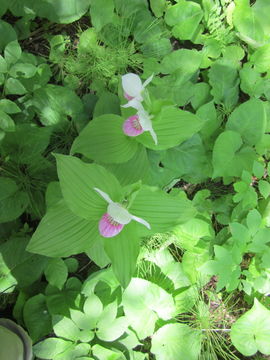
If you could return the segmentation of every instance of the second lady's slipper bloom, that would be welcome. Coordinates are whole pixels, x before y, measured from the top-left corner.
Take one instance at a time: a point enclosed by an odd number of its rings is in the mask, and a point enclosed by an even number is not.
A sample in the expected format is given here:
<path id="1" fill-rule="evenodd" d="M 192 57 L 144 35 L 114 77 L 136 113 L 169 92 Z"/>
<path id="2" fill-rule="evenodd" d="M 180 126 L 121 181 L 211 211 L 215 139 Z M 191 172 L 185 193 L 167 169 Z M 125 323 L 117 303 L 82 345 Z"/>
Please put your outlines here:
<path id="1" fill-rule="evenodd" d="M 136 115 L 131 116 L 124 122 L 123 126 L 123 130 L 126 135 L 131 136 L 137 136 L 144 132 L 145 131 L 149 131 L 153 139 L 155 144 L 157 145 L 158 141 L 157 140 L 157 136 L 153 128 L 151 119 L 154 117 L 150 115 L 141 107 L 138 111 Z"/>
<path id="2" fill-rule="evenodd" d="M 143 84 L 139 76 L 133 73 L 129 73 L 122 76 L 122 86 L 124 91 L 124 95 L 128 102 L 127 104 L 121 106 L 126 108 L 128 107 L 132 107 L 138 110 L 140 109 L 141 105 L 141 103 L 143 100 L 142 94 L 146 86 L 152 81 L 153 77 L 153 75 L 151 75 Z"/>
<path id="3" fill-rule="evenodd" d="M 107 212 L 104 214 L 99 222 L 99 231 L 102 236 L 107 237 L 113 237 L 120 233 L 124 226 L 124 225 L 128 224 L 132 219 L 144 225 L 149 229 L 151 228 L 150 224 L 145 220 L 131 214 L 120 204 L 112 201 L 108 194 L 99 189 L 94 186 L 94 190 L 98 192 L 104 200 L 108 203 Z"/>

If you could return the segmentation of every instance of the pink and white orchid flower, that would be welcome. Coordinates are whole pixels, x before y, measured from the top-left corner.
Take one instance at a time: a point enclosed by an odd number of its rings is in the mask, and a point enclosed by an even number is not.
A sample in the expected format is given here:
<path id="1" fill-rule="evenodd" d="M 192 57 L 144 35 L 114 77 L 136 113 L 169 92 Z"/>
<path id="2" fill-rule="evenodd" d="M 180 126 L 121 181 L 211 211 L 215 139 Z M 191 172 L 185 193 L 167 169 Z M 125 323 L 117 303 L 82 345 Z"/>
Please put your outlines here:
<path id="1" fill-rule="evenodd" d="M 124 226 L 124 225 L 128 224 L 132 219 L 144 225 L 149 229 L 151 228 L 150 224 L 145 220 L 131 214 L 120 204 L 112 201 L 108 194 L 99 189 L 95 187 L 93 189 L 100 194 L 102 198 L 108 203 L 107 212 L 104 214 L 99 222 L 99 230 L 100 234 L 104 237 L 113 237 L 120 233 Z"/>
<path id="2" fill-rule="evenodd" d="M 153 75 L 151 75 L 143 84 L 139 76 L 133 73 L 128 73 L 122 76 L 122 86 L 124 91 L 124 95 L 125 97 L 128 101 L 128 103 L 124 105 L 121 106 L 125 108 L 131 107 L 134 108 L 138 110 L 141 108 L 141 102 L 143 101 L 143 97 L 142 95 L 145 88 L 152 80 L 153 79 Z"/>
<path id="3" fill-rule="evenodd" d="M 153 116 L 148 114 L 149 113 L 145 111 L 143 107 L 141 107 L 138 111 L 136 115 L 131 116 L 124 122 L 123 126 L 123 130 L 126 135 L 131 136 L 137 136 L 144 132 L 145 131 L 149 131 L 153 139 L 155 144 L 157 145 L 158 141 L 157 140 L 157 136 L 153 128 L 151 118 L 152 120 Z"/>

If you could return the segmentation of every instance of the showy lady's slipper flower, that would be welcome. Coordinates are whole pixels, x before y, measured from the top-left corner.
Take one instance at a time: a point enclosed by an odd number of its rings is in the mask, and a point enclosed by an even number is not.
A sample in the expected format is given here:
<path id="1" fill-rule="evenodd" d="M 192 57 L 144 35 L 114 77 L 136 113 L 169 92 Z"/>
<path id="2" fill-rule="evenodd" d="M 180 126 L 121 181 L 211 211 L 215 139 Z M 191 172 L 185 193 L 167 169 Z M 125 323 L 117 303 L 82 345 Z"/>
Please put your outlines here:
<path id="1" fill-rule="evenodd" d="M 131 214 L 120 204 L 112 201 L 108 194 L 99 189 L 95 187 L 93 189 L 98 192 L 105 201 L 109 204 L 107 208 L 107 212 L 104 214 L 99 222 L 99 231 L 102 236 L 107 237 L 113 237 L 120 233 L 124 226 L 124 225 L 128 224 L 132 219 L 144 225 L 149 229 L 151 228 L 150 224 L 145 220 Z"/>
<path id="2" fill-rule="evenodd" d="M 131 136 L 137 136 L 144 132 L 145 131 L 149 131 L 153 139 L 155 144 L 157 145 L 158 141 L 157 140 L 157 136 L 153 128 L 151 119 L 154 117 L 150 115 L 141 107 L 138 111 L 136 115 L 131 116 L 124 122 L 123 126 L 123 130 L 126 135 Z"/>
<path id="3" fill-rule="evenodd" d="M 141 102 L 143 101 L 143 97 L 142 95 L 145 88 L 152 80 L 153 79 L 153 75 L 151 75 L 143 84 L 139 76 L 133 73 L 129 73 L 122 76 L 122 86 L 124 91 L 124 95 L 125 97 L 128 101 L 128 103 L 124 105 L 121 106 L 125 108 L 131 107 L 134 108 L 138 110 L 142 108 Z"/>

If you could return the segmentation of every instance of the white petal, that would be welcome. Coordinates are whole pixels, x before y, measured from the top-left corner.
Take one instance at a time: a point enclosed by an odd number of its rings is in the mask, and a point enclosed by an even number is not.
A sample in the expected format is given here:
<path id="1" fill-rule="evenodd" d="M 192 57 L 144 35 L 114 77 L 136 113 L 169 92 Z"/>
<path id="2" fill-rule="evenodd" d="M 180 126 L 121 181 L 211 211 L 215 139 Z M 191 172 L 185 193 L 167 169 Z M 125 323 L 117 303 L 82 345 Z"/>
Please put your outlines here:
<path id="1" fill-rule="evenodd" d="M 121 107 L 126 108 L 131 107 L 137 109 L 135 110 L 140 110 L 142 108 L 141 101 L 143 100 L 141 97 L 141 100 L 138 100 L 138 98 L 135 98 L 131 100 L 127 103 L 123 105 L 121 105 Z"/>
<path id="2" fill-rule="evenodd" d="M 145 82 L 144 82 L 142 86 L 143 86 L 144 89 L 152 80 L 154 76 L 154 74 L 152 74 L 148 79 L 147 78 Z"/>
<path id="3" fill-rule="evenodd" d="M 139 97 L 143 88 L 142 82 L 139 76 L 133 73 L 129 73 L 122 76 L 122 86 L 125 93 L 132 97 Z"/>
<path id="4" fill-rule="evenodd" d="M 124 225 L 129 223 L 132 219 L 132 215 L 124 208 L 119 204 L 117 203 L 110 203 L 107 209 L 107 213 L 117 222 Z"/>
<path id="5" fill-rule="evenodd" d="M 158 143 L 157 136 L 154 130 L 153 129 L 153 128 L 150 130 L 149 131 L 154 141 L 155 145 L 159 144 Z"/>
<path id="6" fill-rule="evenodd" d="M 107 193 L 106 193 L 99 189 L 95 187 L 93 189 L 99 193 L 103 199 L 109 203 L 109 204 L 113 203 L 113 202 Z"/>
<path id="7" fill-rule="evenodd" d="M 132 215 L 132 219 L 142 224 L 148 228 L 149 229 L 151 229 L 151 227 L 149 223 L 145 220 L 139 217 Z"/>

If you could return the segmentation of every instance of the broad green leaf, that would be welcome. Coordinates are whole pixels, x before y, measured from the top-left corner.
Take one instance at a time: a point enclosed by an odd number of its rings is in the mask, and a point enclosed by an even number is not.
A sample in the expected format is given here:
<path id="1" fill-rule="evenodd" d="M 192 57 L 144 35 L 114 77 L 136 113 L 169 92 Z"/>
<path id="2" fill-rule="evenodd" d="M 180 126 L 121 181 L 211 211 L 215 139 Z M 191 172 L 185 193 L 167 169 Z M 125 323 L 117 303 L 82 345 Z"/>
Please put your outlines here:
<path id="1" fill-rule="evenodd" d="M 43 127 L 38 127 L 33 124 L 21 124 L 16 126 L 16 131 L 13 133 L 7 133 L 3 141 L 2 146 L 3 154 L 8 155 L 11 159 L 17 163 L 24 164 L 32 164 L 36 162 L 40 163 L 41 161 L 40 156 L 47 147 L 50 141 L 51 129 Z"/>
<path id="2" fill-rule="evenodd" d="M 99 360 L 124 360 L 126 359 L 124 355 L 121 353 L 114 350 L 108 349 L 100 345 L 96 344 L 92 347 L 92 349 L 93 355 Z M 91 360 L 90 357 L 89 360 Z"/>
<path id="3" fill-rule="evenodd" d="M 7 113 L 8 114 L 15 114 L 21 112 L 21 110 L 17 105 L 16 103 L 10 100 L 6 99 L 2 99 L 1 101 L 0 99 L 0 110 Z"/>
<path id="4" fill-rule="evenodd" d="M 166 6 L 166 0 L 150 0 L 150 3 L 151 9 L 156 17 L 162 17 L 163 14 L 165 10 Z"/>
<path id="5" fill-rule="evenodd" d="M 261 225 L 262 219 L 261 214 L 255 209 L 254 209 L 250 211 L 249 212 L 246 219 L 248 228 L 252 236 L 254 236 L 259 229 Z"/>
<path id="6" fill-rule="evenodd" d="M 98 2 L 94 1 L 91 2 L 90 13 L 91 18 L 91 22 L 98 33 L 106 24 L 113 22 L 114 16 L 114 1 L 112 0 L 99 0 Z"/>
<path id="7" fill-rule="evenodd" d="M 269 63 L 270 61 L 270 44 L 266 44 L 258 49 L 251 55 L 250 60 L 250 61 L 254 66 L 257 71 L 261 73 L 269 71 L 270 67 Z"/>
<path id="8" fill-rule="evenodd" d="M 57 181 L 53 181 L 48 184 L 45 195 L 46 205 L 47 210 L 52 206 L 57 204 L 61 199 L 62 201 L 62 195 L 60 185 L 61 184 Z"/>
<path id="9" fill-rule="evenodd" d="M 47 280 L 50 285 L 55 286 L 61 290 L 66 280 L 67 280 L 68 272 L 67 268 L 64 262 L 61 258 L 57 258 L 53 259 L 50 259 L 48 262 L 46 267 L 44 271 L 44 274 Z"/>
<path id="10" fill-rule="evenodd" d="M 96 103 L 94 110 L 93 117 L 94 118 L 98 117 L 102 115 L 109 114 L 121 115 L 120 108 L 120 101 L 118 96 L 112 93 L 108 92 L 103 92 Z"/>
<path id="11" fill-rule="evenodd" d="M 201 82 L 194 85 L 194 94 L 191 100 L 191 104 L 194 110 L 196 110 L 203 105 L 209 102 L 211 99 L 212 98 L 210 94 L 210 87 L 208 83 L 204 82 Z"/>
<path id="12" fill-rule="evenodd" d="M 196 213 L 196 211 L 189 200 L 180 197 L 174 197 L 156 188 L 143 185 L 132 204 L 130 208 L 131 213 L 148 221 L 151 227 L 151 232 L 164 232 L 170 230 L 174 226 L 181 223 L 184 223 L 194 217 Z"/>
<path id="13" fill-rule="evenodd" d="M 59 291 L 59 289 L 50 285 L 47 286 L 45 291 L 46 299 L 47 306 L 51 315 L 62 315 L 70 318 L 70 308 L 74 309 L 80 306 L 81 298 L 80 294 L 81 290 L 81 281 L 74 277 L 70 277 L 66 282 L 63 289 Z"/>
<path id="14" fill-rule="evenodd" d="M 72 146 L 71 151 L 72 154 L 78 152 L 91 159 L 106 163 L 122 163 L 131 159 L 136 152 L 138 146 L 136 141 L 130 137 L 126 136 L 123 131 L 122 128 L 124 120 L 119 116 L 111 114 L 107 114 L 96 118 L 93 120 L 86 126 L 75 140 Z"/>
<path id="15" fill-rule="evenodd" d="M 62 200 L 56 205 L 50 208 L 41 221 L 31 239 L 27 249 L 31 252 L 53 257 L 68 256 L 82 252 L 93 244 L 95 240 L 99 238 L 97 223 L 98 222 L 88 221 L 73 214 Z"/>
<path id="16" fill-rule="evenodd" d="M 226 129 L 238 132 L 242 137 L 243 141 L 249 145 L 255 145 L 262 139 L 263 135 L 266 130 L 266 114 L 264 104 L 261 100 L 255 99 L 251 99 L 239 105 L 233 112 L 230 116 L 226 125 Z M 256 121 L 253 120 L 256 119 Z"/>
<path id="17" fill-rule="evenodd" d="M 89 294 L 84 304 L 83 309 L 85 314 L 93 318 L 99 318 L 101 315 L 103 311 L 103 305 L 101 301 L 98 297 L 98 296 L 93 293 L 91 294 Z"/>
<path id="18" fill-rule="evenodd" d="M 124 163 L 118 164 L 102 164 L 105 168 L 109 170 L 113 174 L 114 174 L 121 184 L 123 186 L 131 184 L 136 182 L 140 180 L 144 181 L 149 175 L 149 169 L 150 165 L 147 152 L 144 146 L 139 145 L 137 150 L 134 156 L 128 161 Z"/>
<path id="19" fill-rule="evenodd" d="M 237 103 L 238 101 L 239 90 L 238 87 L 239 82 L 237 70 L 231 63 L 218 60 L 211 67 L 209 71 L 209 83 L 212 87 L 211 93 L 214 98 L 214 102 L 217 104 L 223 104 L 226 110 L 227 111 L 231 111 Z"/>
<path id="20" fill-rule="evenodd" d="M 9 115 L 4 112 L 0 110 L 0 128 L 5 131 L 8 132 L 14 132 L 15 130 L 15 124 L 13 120 Z"/>
<path id="21" fill-rule="evenodd" d="M 23 213 L 29 204 L 29 198 L 26 192 L 20 191 L 16 191 L 18 192 L 14 193 L 10 196 L 2 200 L 0 200 L 0 223 L 3 223 L 15 220 L 16 219 Z"/>
<path id="22" fill-rule="evenodd" d="M 143 339 L 153 334 L 155 327 L 156 321 L 160 318 L 164 320 L 169 320 L 174 316 L 175 310 L 175 304 L 172 295 L 167 292 L 157 285 L 146 280 L 138 278 L 133 278 L 123 294 L 122 301 L 126 317 L 138 335 L 139 339 Z"/>
<path id="23" fill-rule="evenodd" d="M 17 35 L 15 31 L 12 26 L 8 23 L 0 19 L 0 32 L 1 36 L 0 43 L 0 52 L 2 52 L 8 43 L 9 43 L 17 39 Z"/>
<path id="24" fill-rule="evenodd" d="M 75 119 L 83 115 L 83 106 L 82 102 L 78 96 L 71 90 L 65 87 L 49 84 L 39 89 L 34 92 L 33 104 L 38 114 L 43 125 L 54 125 L 59 123 L 67 118 L 67 116 L 71 117 Z"/>
<path id="25" fill-rule="evenodd" d="M 53 319 L 53 329 L 55 334 L 59 337 L 70 340 L 77 341 L 80 335 L 80 331 L 78 327 L 76 326 L 72 320 L 66 317 L 55 315 L 54 315 L 52 321 Z"/>
<path id="26" fill-rule="evenodd" d="M 57 154 L 56 156 L 57 162 L 57 169 L 63 196 L 68 206 L 76 215 L 88 220 L 99 220 L 106 211 L 108 204 L 93 188 L 96 187 L 108 194 L 114 202 L 121 200 L 121 188 L 119 183 L 115 177 L 101 166 L 94 164 L 88 164 L 75 157 Z"/>
<path id="27" fill-rule="evenodd" d="M 270 11 L 270 5 L 268 1 L 269 0 L 257 0 L 255 4 L 252 6 L 252 10 L 254 13 L 256 18 L 259 19 L 260 24 L 263 28 L 266 37 L 269 36 L 270 30 L 270 15 L 269 17 Z"/>
<path id="28" fill-rule="evenodd" d="M 126 317 L 123 316 L 118 318 L 111 322 L 107 322 L 104 326 L 100 326 L 100 323 L 97 324 L 98 330 L 96 333 L 97 336 L 100 340 L 109 342 L 114 341 L 121 337 L 128 327 L 128 323 Z"/>
<path id="29" fill-rule="evenodd" d="M 110 260 L 107 255 L 104 248 L 103 239 L 100 241 L 96 241 L 90 248 L 85 251 L 88 257 L 97 265 L 101 268 L 103 268 L 110 264 Z"/>
<path id="30" fill-rule="evenodd" d="M 15 193 L 17 192 L 18 188 L 15 181 L 9 178 L 3 177 L 1 175 L 0 180 L 0 201 L 1 201 L 9 197 Z"/>
<path id="31" fill-rule="evenodd" d="M 74 273 L 78 270 L 79 266 L 79 261 L 75 258 L 70 258 L 72 257 L 65 259 L 64 262 L 67 267 L 68 271 L 68 273 Z"/>
<path id="32" fill-rule="evenodd" d="M 9 72 L 10 75 L 15 78 L 23 78 L 27 79 L 32 78 L 34 77 L 37 71 L 37 67 L 31 64 L 23 63 L 15 63 L 11 68 Z"/>
<path id="33" fill-rule="evenodd" d="M 4 15 L 8 8 L 9 4 L 9 0 L 2 0 L 0 6 L 0 17 L 2 17 Z"/>
<path id="34" fill-rule="evenodd" d="M 251 63 L 247 62 L 249 63 L 245 63 L 239 73 L 241 81 L 240 86 L 241 90 L 247 94 L 251 96 L 253 96 L 257 98 L 260 97 L 264 90 L 265 83 L 263 78 L 262 78 L 260 73 L 256 70 L 254 68 Z"/>
<path id="35" fill-rule="evenodd" d="M 59 354 L 53 359 L 56 360 L 72 360 L 77 359 L 75 360 L 84 359 L 91 360 L 92 358 L 87 357 L 83 357 L 86 356 L 91 352 L 91 348 L 90 344 L 84 343 L 78 343 L 80 344 L 73 343 L 72 347 L 68 348 L 65 352 Z"/>
<path id="36" fill-rule="evenodd" d="M 89 331 L 89 332 L 96 327 L 96 326 L 98 319 L 96 316 L 92 317 L 91 315 L 88 315 L 81 311 L 73 309 L 70 309 L 70 315 L 72 320 L 76 325 L 79 328 L 83 330 Z"/>
<path id="37" fill-rule="evenodd" d="M 69 348 L 72 347 L 72 342 L 68 341 L 58 338 L 48 338 L 36 344 L 33 349 L 35 355 L 43 359 L 47 359 L 49 360 L 53 358 L 57 355 L 64 352 L 65 351 Z"/>
<path id="38" fill-rule="evenodd" d="M 167 11 L 165 16 L 165 20 L 168 25 L 173 26 L 172 30 L 172 34 L 177 38 L 181 40 L 192 40 L 196 39 L 196 35 L 198 34 L 200 21 L 202 20 L 203 16 L 203 12 L 201 8 L 198 3 L 186 1 L 184 0 L 175 5 L 170 7 Z"/>
<path id="39" fill-rule="evenodd" d="M 152 341 L 151 352 L 155 355 L 157 360 L 171 360 L 182 359 L 197 360 L 199 356 L 201 348 L 201 332 L 192 329 L 188 326 L 184 324 L 166 324 L 157 331 L 152 337 Z"/>
<path id="40" fill-rule="evenodd" d="M 139 254 L 140 246 L 140 237 L 139 239 L 137 228 L 143 226 L 132 221 L 130 224 L 126 225 L 122 231 L 116 236 L 112 238 L 104 239 L 104 244 L 105 250 L 108 256 L 111 261 L 113 270 L 116 277 L 120 283 L 124 288 L 128 285 L 134 273 L 136 266 L 137 258 Z M 144 218 L 143 216 L 139 215 L 139 216 Z M 131 213 L 134 214 L 133 210 Z"/>
<path id="41" fill-rule="evenodd" d="M 23 95 L 27 93 L 27 91 L 23 84 L 17 79 L 9 77 L 5 84 L 5 93 L 8 95 Z"/>
<path id="42" fill-rule="evenodd" d="M 165 168 L 174 171 L 177 177 L 182 177 L 186 181 L 190 183 L 199 183 L 207 179 L 212 174 L 212 170 L 209 157 L 206 152 L 203 142 L 199 134 L 195 134 L 194 136 L 180 145 L 176 147 L 167 150 L 163 158 L 162 159 L 162 163 Z"/>
<path id="43" fill-rule="evenodd" d="M 253 166 L 252 173 L 259 179 L 263 177 L 265 170 L 264 165 L 257 161 L 254 161 Z"/>
<path id="44" fill-rule="evenodd" d="M 17 238 L 15 237 L 10 239 L 1 245 L 0 249 L 1 257 L 1 282 L 0 280 L 1 287 L 1 291 L 5 291 L 5 284 L 8 280 L 12 286 L 17 284 L 19 288 L 23 288 L 29 286 L 39 279 L 42 274 L 47 262 L 47 258 L 42 256 L 36 255 L 30 253 L 25 250 L 29 240 L 24 238 Z"/>
<path id="45" fill-rule="evenodd" d="M 54 23 L 59 23 L 66 24 L 71 23 L 79 19 L 86 13 L 88 9 L 90 4 L 90 0 L 80 0 L 79 2 L 76 0 L 44 0 L 41 2 L 34 3 L 34 9 L 38 16 L 43 17 L 48 19 Z"/>
<path id="46" fill-rule="evenodd" d="M 198 109 L 196 114 L 202 119 L 203 123 L 202 130 L 201 128 L 200 133 L 203 139 L 209 139 L 216 131 L 216 130 L 220 128 L 221 122 L 222 120 L 217 116 L 217 112 L 213 101 L 203 105 Z"/>
<path id="47" fill-rule="evenodd" d="M 191 75 L 195 74 L 200 67 L 202 60 L 202 56 L 200 52 L 194 49 L 192 50 L 184 49 L 175 50 L 175 51 L 165 56 L 161 63 L 161 67 L 160 69 L 163 74 L 171 74 L 177 71 L 178 78 L 180 76 L 183 82 L 190 79 Z"/>
<path id="48" fill-rule="evenodd" d="M 49 313 L 46 304 L 45 297 L 42 293 L 34 296 L 27 300 L 24 306 L 23 312 L 24 322 L 31 337 L 34 343 L 50 333 L 52 329 L 51 321 L 51 317 Z"/>
<path id="49" fill-rule="evenodd" d="M 152 119 L 153 128 L 156 133 L 158 142 L 156 146 L 149 132 L 147 131 L 138 136 L 137 140 L 147 147 L 154 150 L 162 150 L 166 149 L 171 148 L 182 143 L 186 140 L 190 138 L 202 128 L 203 124 L 200 118 L 190 112 L 181 110 L 174 107 L 163 107 L 158 115 Z"/>
<path id="50" fill-rule="evenodd" d="M 269 197 L 270 193 L 270 186 L 269 182 L 268 182 L 264 180 L 260 180 L 258 184 L 260 193 L 262 194 L 265 199 L 267 199 Z"/>
<path id="51" fill-rule="evenodd" d="M 251 171 L 254 159 L 256 158 L 256 155 L 251 147 L 242 147 L 243 142 L 239 133 L 234 131 L 229 130 L 220 134 L 216 141 L 214 145 L 213 152 L 213 160 L 212 160 L 214 171 L 213 178 L 221 176 L 241 176 L 242 171 L 245 169 Z"/>
<path id="52" fill-rule="evenodd" d="M 232 326 L 230 335 L 233 344 L 243 355 L 248 356 L 252 356 L 258 351 L 266 355 L 270 355 L 270 311 L 264 306 L 255 298 L 253 307 L 238 319 Z"/>
<path id="53" fill-rule="evenodd" d="M 213 237 L 213 230 L 210 224 L 207 222 L 201 219 L 194 218 L 185 223 L 185 224 L 177 226 L 173 231 L 173 233 L 177 236 L 179 244 L 186 250 L 193 250 L 194 246 L 198 243 L 201 238 L 205 237 L 209 238 Z"/>
<path id="54" fill-rule="evenodd" d="M 7 68 L 8 69 L 6 60 L 0 55 L 0 74 L 2 77 L 2 74 L 7 72 Z"/>
<path id="55" fill-rule="evenodd" d="M 21 48 L 17 40 L 10 42 L 5 48 L 4 53 L 5 59 L 9 65 L 16 63 L 20 58 L 22 53 L 22 52 Z"/>

